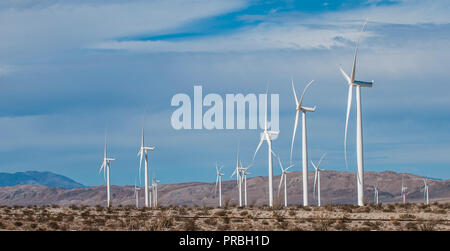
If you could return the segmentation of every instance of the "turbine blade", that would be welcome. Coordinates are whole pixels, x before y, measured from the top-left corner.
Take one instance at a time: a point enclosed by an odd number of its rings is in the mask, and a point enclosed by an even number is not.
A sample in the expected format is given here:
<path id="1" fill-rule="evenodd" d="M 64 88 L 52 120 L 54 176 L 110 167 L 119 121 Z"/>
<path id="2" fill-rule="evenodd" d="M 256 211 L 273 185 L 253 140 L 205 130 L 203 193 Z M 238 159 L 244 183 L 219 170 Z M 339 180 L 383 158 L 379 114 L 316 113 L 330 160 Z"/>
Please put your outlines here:
<path id="1" fill-rule="evenodd" d="M 214 196 L 216 194 L 217 190 L 218 180 L 219 182 L 219 175 L 218 177 L 217 175 L 216 182 L 214 190 Z"/>
<path id="2" fill-rule="evenodd" d="M 278 197 L 279 197 L 281 189 L 281 187 L 285 174 L 282 173 L 280 180 L 280 182 L 278 188 Z"/>
<path id="3" fill-rule="evenodd" d="M 141 148 L 140 155 L 139 169 L 138 173 L 139 171 L 139 182 L 140 186 L 142 184 L 141 179 L 141 171 L 142 165 L 143 155 L 143 151 Z"/>
<path id="4" fill-rule="evenodd" d="M 340 70 L 342 74 L 349 84 L 352 82 L 351 79 L 341 67 Z"/>
<path id="5" fill-rule="evenodd" d="M 281 161 L 278 155 L 277 157 L 281 170 L 284 171 L 284 169 Z"/>
<path id="6" fill-rule="evenodd" d="M 295 121 L 293 133 L 291 144 L 290 159 L 290 164 L 292 164 L 293 148 L 295 139 L 296 131 L 296 130 L 298 126 L 298 120 L 300 111 L 298 109 L 297 111 Z"/>
<path id="7" fill-rule="evenodd" d="M 323 153 L 317 165 L 317 168 L 319 168 L 322 161 L 327 153 L 325 153 L 327 152 Z"/>
<path id="8" fill-rule="evenodd" d="M 104 168 L 105 163 L 105 159 L 104 159 L 99 170 L 99 175 Z"/>
<path id="9" fill-rule="evenodd" d="M 292 87 L 295 100 L 296 104 L 296 107 L 300 106 L 299 105 L 299 103 L 296 93 L 293 81 L 293 78 L 292 81 Z"/>
<path id="10" fill-rule="evenodd" d="M 313 80 L 309 82 L 304 89 L 302 93 L 301 99 L 300 100 L 299 105 L 301 108 L 302 102 L 302 101 L 306 92 L 306 90 L 307 90 L 309 86 L 313 84 L 314 80 Z"/>
<path id="11" fill-rule="evenodd" d="M 366 25 L 368 21 L 366 18 L 365 24 L 364 22 L 363 26 L 361 30 L 361 33 L 356 44 L 354 58 L 352 71 L 351 78 L 351 82 L 354 82 L 355 78 L 356 62 L 357 58 L 358 48 L 361 36 L 361 35 L 364 31 Z"/>
<path id="12" fill-rule="evenodd" d="M 253 157 L 253 162 L 255 159 L 256 155 L 260 148 L 264 140 L 264 136 L 261 136 L 261 139 L 257 147 Z"/>
<path id="13" fill-rule="evenodd" d="M 347 150 L 347 137 L 348 125 L 349 117 L 351 109 L 352 99 L 353 86 L 349 85 L 348 99 L 347 108 L 346 123 L 345 127 L 344 146 L 344 150 L 346 169 L 348 170 Z"/>

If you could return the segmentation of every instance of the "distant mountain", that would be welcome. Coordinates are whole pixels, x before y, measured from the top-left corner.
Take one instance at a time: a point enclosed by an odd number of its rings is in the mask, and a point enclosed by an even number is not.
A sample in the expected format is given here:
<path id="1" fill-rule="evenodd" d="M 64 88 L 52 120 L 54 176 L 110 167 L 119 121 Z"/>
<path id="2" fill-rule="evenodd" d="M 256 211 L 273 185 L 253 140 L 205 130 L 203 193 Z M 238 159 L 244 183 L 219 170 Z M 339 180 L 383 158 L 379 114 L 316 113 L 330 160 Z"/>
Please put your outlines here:
<path id="1" fill-rule="evenodd" d="M 38 185 L 50 187 L 56 187 L 66 189 L 81 188 L 85 186 L 67 177 L 53 173 L 49 172 L 27 171 L 28 172 L 4 173 L 0 173 L 0 187 L 22 185 Z"/>
<path id="2" fill-rule="evenodd" d="M 84 205 L 106 205 L 106 186 L 102 186 L 65 189 L 52 187 L 29 185 L 16 185 L 18 186 L 0 187 L 0 205 L 48 205 L 55 204 L 68 206 L 73 204 Z M 402 176 L 404 179 L 404 183 L 407 188 L 407 202 L 424 202 L 423 185 L 422 177 L 411 174 L 386 171 L 384 172 L 365 172 L 365 202 L 373 202 L 373 185 L 378 184 L 379 192 L 379 201 L 383 203 L 398 203 L 402 201 L 400 195 Z M 190 182 L 177 184 L 166 184 L 158 186 L 158 197 L 161 205 L 199 205 L 216 206 L 218 198 L 212 193 L 215 183 Z M 321 196 L 323 206 L 329 203 L 336 204 L 355 204 L 357 200 L 356 191 L 356 176 L 354 172 L 344 172 L 327 170 L 321 173 Z M 248 200 L 249 204 L 259 205 L 268 204 L 268 178 L 259 176 L 247 179 Z M 302 172 L 291 172 L 287 176 L 288 203 L 297 205 L 302 203 Z M 450 180 L 428 180 L 430 201 L 450 202 Z M 135 205 L 134 186 L 113 186 L 111 188 L 112 205 Z M 223 201 L 229 200 L 231 204 L 238 204 L 238 196 L 237 187 L 235 179 L 222 182 Z M 313 181 L 314 173 L 310 171 L 310 187 L 309 196 L 311 205 L 315 205 L 316 201 L 313 191 Z M 274 190 L 275 202 L 279 201 L 277 197 L 280 176 L 274 176 Z M 139 203 L 142 207 L 144 200 L 144 192 L 142 188 L 139 193 Z"/>

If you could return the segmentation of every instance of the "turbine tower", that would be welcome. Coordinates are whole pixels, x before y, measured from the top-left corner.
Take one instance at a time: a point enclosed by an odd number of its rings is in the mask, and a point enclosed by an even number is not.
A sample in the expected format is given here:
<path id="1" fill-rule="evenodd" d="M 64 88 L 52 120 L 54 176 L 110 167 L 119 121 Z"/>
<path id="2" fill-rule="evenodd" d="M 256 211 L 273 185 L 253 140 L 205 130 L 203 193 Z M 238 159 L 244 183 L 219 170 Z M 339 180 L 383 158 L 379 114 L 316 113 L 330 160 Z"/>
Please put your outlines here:
<path id="1" fill-rule="evenodd" d="M 427 205 L 429 205 L 429 201 L 428 190 L 428 185 L 425 178 L 424 180 L 423 178 L 424 186 L 424 198 L 426 202 Z"/>
<path id="2" fill-rule="evenodd" d="M 361 93 L 361 87 L 372 87 L 374 82 L 373 79 L 371 82 L 359 81 L 355 80 L 356 62 L 358 50 L 358 47 L 360 39 L 358 39 L 356 45 L 351 76 L 350 78 L 341 67 L 340 70 L 344 77 L 347 81 L 349 88 L 348 95 L 347 112 L 345 130 L 344 147 L 344 151 L 346 168 L 348 169 L 347 152 L 347 133 L 348 127 L 349 115 L 351 108 L 353 89 L 356 86 L 357 118 L 357 133 L 356 137 L 357 155 L 357 191 L 358 205 L 363 207 L 364 203 L 363 201 L 364 195 L 364 171 L 363 148 L 362 125 Z M 367 19 L 362 28 L 361 32 L 363 32 L 367 23 Z"/>
<path id="3" fill-rule="evenodd" d="M 314 186 L 314 192 L 313 192 L 315 195 L 316 182 L 317 184 L 318 189 L 317 192 L 317 201 L 319 208 L 321 205 L 321 197 L 320 190 L 321 192 L 320 183 L 320 172 L 324 170 L 323 169 L 319 169 L 321 163 L 326 154 L 325 152 L 321 157 L 316 166 L 312 160 L 311 163 L 315 169 Z"/>
<path id="4" fill-rule="evenodd" d="M 106 173 L 107 191 L 107 206 L 109 207 L 111 206 L 110 199 L 110 163 L 116 159 L 112 158 L 111 158 L 107 156 L 107 152 L 106 133 L 105 135 L 104 156 L 104 158 L 102 164 L 100 168 L 99 173 L 103 170 L 104 174 L 104 178 L 105 176 L 105 171 Z"/>
<path id="5" fill-rule="evenodd" d="M 214 193 L 215 195 L 217 191 L 217 187 L 219 184 L 219 207 L 222 207 L 222 192 L 221 188 L 222 186 L 221 181 L 222 183 L 222 177 L 224 174 L 220 172 L 222 168 L 222 166 L 219 170 L 216 162 L 216 176 L 217 174 L 215 189 L 214 188 Z"/>
<path id="6" fill-rule="evenodd" d="M 235 174 L 236 175 L 238 188 L 239 198 L 239 206 L 242 207 L 242 171 L 240 166 L 239 165 L 239 143 L 237 148 L 236 163 L 236 167 L 234 171 L 231 176 L 232 178 Z"/>
<path id="7" fill-rule="evenodd" d="M 268 174 L 269 180 L 269 207 L 273 207 L 273 163 L 272 154 L 272 141 L 271 139 L 272 135 L 278 135 L 280 131 L 269 131 L 268 129 L 267 116 L 267 103 L 266 101 L 265 120 L 265 127 L 263 133 L 261 133 L 260 141 L 255 152 L 253 158 L 253 162 L 264 140 L 267 142 L 268 146 L 268 170 L 269 176 Z M 267 96 L 267 91 L 266 93 L 266 98 Z"/>
<path id="8" fill-rule="evenodd" d="M 145 206 L 148 207 L 149 205 L 149 183 L 148 172 L 149 174 L 148 165 L 148 151 L 152 151 L 156 148 L 154 147 L 146 147 L 144 144 L 144 126 L 143 124 L 142 131 L 141 146 L 137 156 L 140 156 L 139 169 L 139 180 L 141 180 L 140 175 L 141 175 L 141 171 L 142 161 L 145 154 L 144 176 L 144 181 L 145 195 L 144 193 L 145 199 Z"/>
<path id="9" fill-rule="evenodd" d="M 293 145 L 294 145 L 296 130 L 298 126 L 298 121 L 300 113 L 301 111 L 302 115 L 302 167 L 303 175 L 302 173 L 303 179 L 303 205 L 308 207 L 308 165 L 307 146 L 306 123 L 306 112 L 315 112 L 317 106 L 311 107 L 302 106 L 302 102 L 307 89 L 314 81 L 313 79 L 304 89 L 300 101 L 297 98 L 297 97 L 293 81 L 292 79 L 292 87 L 296 103 L 296 111 L 297 109 L 296 115 L 293 133 L 291 145 L 290 162 L 292 164 Z"/>
<path id="10" fill-rule="evenodd" d="M 240 169 L 242 170 L 242 174 L 244 182 L 244 206 L 248 206 L 248 202 L 247 197 L 248 199 L 247 192 L 247 175 L 250 174 L 247 170 L 249 167 L 245 168 Z M 242 164 L 241 162 L 241 166 L 242 168 Z"/>
<path id="11" fill-rule="evenodd" d="M 280 167 L 280 168 L 282 172 L 279 185 L 278 188 L 278 198 L 280 195 L 281 187 L 284 180 L 284 205 L 286 208 L 288 204 L 287 195 L 287 174 L 289 169 L 295 165 L 291 165 L 285 169 L 284 169 L 281 161 L 279 157 L 279 155 L 277 155 L 274 153 L 272 153 L 276 156 L 277 156 Z"/>
<path id="12" fill-rule="evenodd" d="M 374 186 L 373 185 L 374 191 L 374 201 L 377 206 L 379 204 L 378 193 L 378 185 Z"/>
<path id="13" fill-rule="evenodd" d="M 134 194 L 136 202 L 136 207 L 139 207 L 139 193 L 140 187 L 137 187 L 136 182 L 136 181 L 135 179 Z"/>
<path id="14" fill-rule="evenodd" d="M 406 194 L 407 188 L 408 187 L 404 186 L 403 177 L 402 175 L 402 184 L 401 191 L 401 195 L 403 199 L 403 202 L 405 205 L 406 201 Z"/>
<path id="15" fill-rule="evenodd" d="M 152 195 L 153 199 L 153 207 L 155 207 L 155 209 L 158 205 L 158 183 L 160 183 L 160 181 L 155 178 L 152 178 L 152 191 L 153 197 Z"/>

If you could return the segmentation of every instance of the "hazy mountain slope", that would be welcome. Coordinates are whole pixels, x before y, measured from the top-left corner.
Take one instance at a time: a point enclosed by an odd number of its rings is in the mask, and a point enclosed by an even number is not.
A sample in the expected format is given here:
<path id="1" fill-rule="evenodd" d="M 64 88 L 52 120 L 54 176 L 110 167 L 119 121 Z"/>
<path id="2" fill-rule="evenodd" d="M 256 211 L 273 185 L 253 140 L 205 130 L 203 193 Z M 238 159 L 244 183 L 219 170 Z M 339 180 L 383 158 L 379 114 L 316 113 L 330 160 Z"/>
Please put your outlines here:
<path id="1" fill-rule="evenodd" d="M 80 188 L 85 186 L 67 177 L 60 175 L 54 173 L 48 172 L 26 171 L 28 172 L 4 173 L 0 173 L 0 187 L 8 186 L 23 185 L 39 185 L 51 187 L 57 187 L 67 189 Z"/>

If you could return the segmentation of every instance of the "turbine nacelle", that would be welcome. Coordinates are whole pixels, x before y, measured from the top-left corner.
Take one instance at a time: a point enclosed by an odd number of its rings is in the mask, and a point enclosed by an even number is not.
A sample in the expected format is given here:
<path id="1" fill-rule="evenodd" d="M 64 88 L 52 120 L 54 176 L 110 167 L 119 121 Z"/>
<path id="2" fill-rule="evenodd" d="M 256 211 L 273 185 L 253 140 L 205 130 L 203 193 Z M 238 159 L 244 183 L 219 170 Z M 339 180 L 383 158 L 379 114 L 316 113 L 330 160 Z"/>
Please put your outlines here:
<path id="1" fill-rule="evenodd" d="M 299 111 L 306 112 L 315 112 L 316 108 L 316 106 L 312 107 L 308 107 L 300 106 L 301 107 L 297 107 L 298 112 Z"/>

